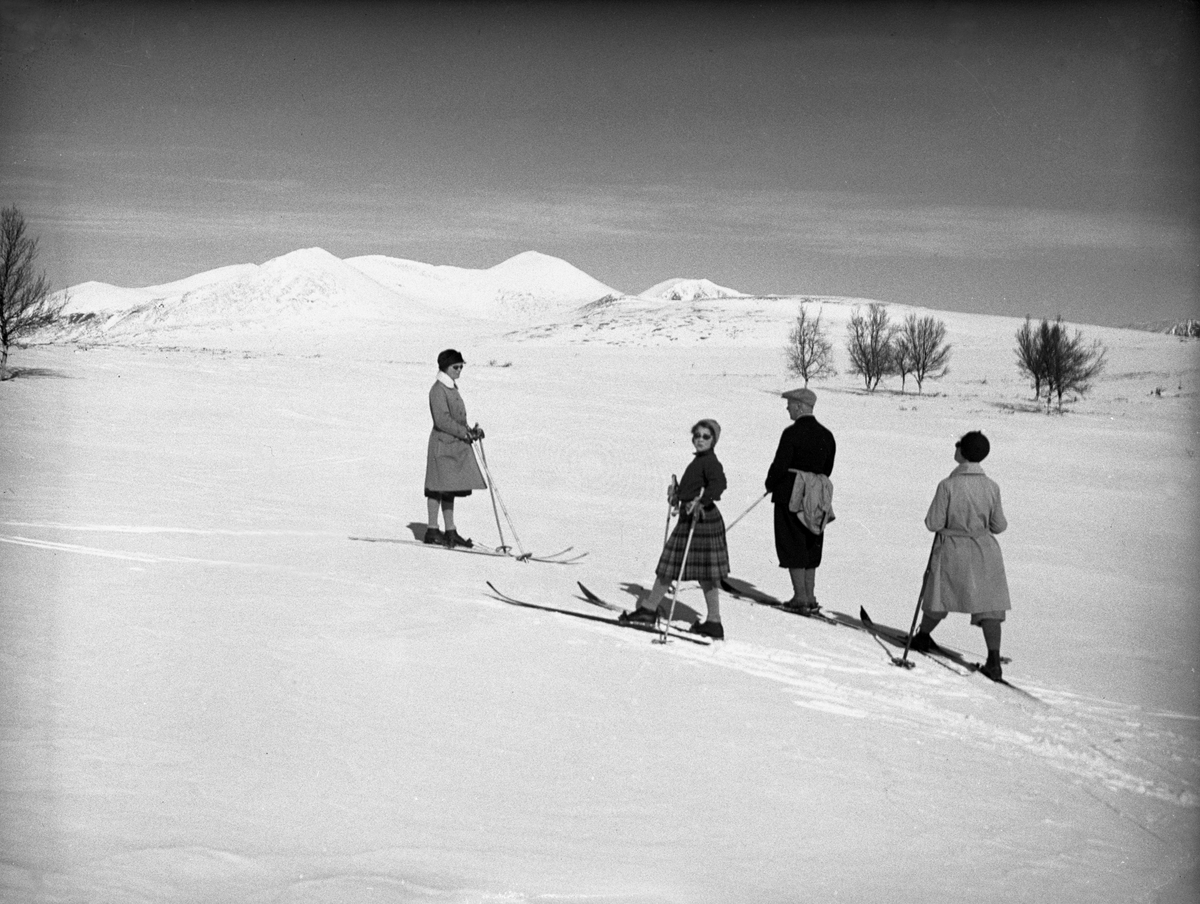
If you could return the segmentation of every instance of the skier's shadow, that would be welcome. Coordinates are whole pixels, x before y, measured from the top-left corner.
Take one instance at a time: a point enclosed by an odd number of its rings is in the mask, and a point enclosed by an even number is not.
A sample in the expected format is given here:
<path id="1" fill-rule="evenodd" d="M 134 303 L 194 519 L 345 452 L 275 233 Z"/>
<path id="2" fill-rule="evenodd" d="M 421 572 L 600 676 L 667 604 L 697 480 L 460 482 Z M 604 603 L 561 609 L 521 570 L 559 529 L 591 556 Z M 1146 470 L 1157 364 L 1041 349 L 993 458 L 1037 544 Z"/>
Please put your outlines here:
<path id="1" fill-rule="evenodd" d="M 414 539 L 417 540 L 423 541 L 428 527 L 424 522 L 409 522 L 406 526 L 410 531 Z"/>
<path id="2" fill-rule="evenodd" d="M 677 597 L 674 612 L 674 619 L 692 622 L 704 619 L 703 603 L 701 612 Z M 619 585 L 623 591 L 633 597 L 633 603 L 635 606 L 637 601 L 649 595 L 650 590 L 637 583 L 623 582 Z M 661 608 L 665 611 L 670 609 L 671 603 L 671 597 L 669 592 L 664 598 Z M 689 588 L 685 587 L 680 590 L 680 595 Z"/>

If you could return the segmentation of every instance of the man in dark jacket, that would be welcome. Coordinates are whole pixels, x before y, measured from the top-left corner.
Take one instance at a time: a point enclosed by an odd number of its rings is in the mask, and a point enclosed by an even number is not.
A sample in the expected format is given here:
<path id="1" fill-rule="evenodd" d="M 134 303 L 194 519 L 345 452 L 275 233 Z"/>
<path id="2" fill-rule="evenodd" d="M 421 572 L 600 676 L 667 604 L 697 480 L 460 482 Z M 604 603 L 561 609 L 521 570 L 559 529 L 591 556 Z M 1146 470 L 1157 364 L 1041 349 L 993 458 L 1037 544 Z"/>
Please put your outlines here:
<path id="1" fill-rule="evenodd" d="M 793 596 L 788 605 L 806 613 L 813 613 L 819 608 L 814 593 L 816 568 L 821 564 L 824 533 L 807 530 L 789 506 L 798 471 L 829 477 L 833 469 L 836 447 L 833 434 L 812 416 L 817 394 L 807 388 L 791 390 L 782 394 L 793 422 L 781 435 L 776 453 L 765 480 L 766 490 L 771 493 L 774 506 L 775 545 L 780 567 L 788 569 L 793 588 Z"/>

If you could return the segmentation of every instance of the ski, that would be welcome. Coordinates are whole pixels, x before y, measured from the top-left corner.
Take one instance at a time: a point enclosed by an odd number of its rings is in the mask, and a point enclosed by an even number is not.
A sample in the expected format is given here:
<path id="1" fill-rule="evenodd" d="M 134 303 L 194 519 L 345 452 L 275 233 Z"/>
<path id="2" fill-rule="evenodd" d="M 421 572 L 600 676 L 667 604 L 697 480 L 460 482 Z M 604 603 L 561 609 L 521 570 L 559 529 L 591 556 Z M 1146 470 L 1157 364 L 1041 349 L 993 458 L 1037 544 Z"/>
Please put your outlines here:
<path id="1" fill-rule="evenodd" d="M 422 547 L 445 552 L 449 552 L 508 558 L 508 554 L 502 551 L 480 546 L 467 547 L 463 546 L 447 547 L 442 544 L 427 544 L 422 541 L 399 538 L 351 536 L 350 540 L 355 541 L 377 543 L 389 543 Z"/>
<path id="2" fill-rule="evenodd" d="M 501 601 L 518 607 L 567 616 L 617 627 L 623 629 L 630 629 L 653 635 L 661 635 L 661 630 L 652 625 L 629 624 L 621 622 L 616 618 L 605 617 L 597 614 L 586 613 L 520 600 L 505 594 L 494 586 L 491 582 L 487 581 L 487 585 L 495 597 Z M 669 633 L 671 637 L 708 647 L 712 641 L 707 638 L 690 634 L 672 626 Z M 599 603 L 604 609 L 613 609 L 609 604 Z"/>
<path id="3" fill-rule="evenodd" d="M 623 607 L 606 601 L 597 595 L 580 582 L 576 582 L 584 597 L 587 601 L 606 609 L 620 613 L 626 611 Z"/>
<path id="4" fill-rule="evenodd" d="M 509 558 L 519 561 L 549 564 L 568 565 L 577 564 L 587 555 L 587 551 L 568 555 L 575 547 L 569 547 L 549 555 L 516 554 L 510 549 L 495 548 L 477 543 L 469 547 L 465 546 L 447 547 L 441 543 L 427 544 L 422 541 L 390 537 L 378 537 L 350 536 L 350 540 L 355 541 L 379 543 L 391 543 L 429 548 L 444 551 Z"/>

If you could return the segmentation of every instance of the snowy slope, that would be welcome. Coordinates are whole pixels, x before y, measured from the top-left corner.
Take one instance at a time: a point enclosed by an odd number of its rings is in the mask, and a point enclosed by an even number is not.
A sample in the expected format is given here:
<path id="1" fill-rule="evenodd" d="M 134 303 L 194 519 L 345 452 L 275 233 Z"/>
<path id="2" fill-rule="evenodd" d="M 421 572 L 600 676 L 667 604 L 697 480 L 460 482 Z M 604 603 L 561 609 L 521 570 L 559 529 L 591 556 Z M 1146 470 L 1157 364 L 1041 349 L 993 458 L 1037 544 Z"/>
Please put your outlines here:
<path id="1" fill-rule="evenodd" d="M 816 591 L 828 610 L 907 629 L 930 541 L 921 519 L 962 431 L 983 428 L 994 446 L 985 468 L 1001 485 L 1010 528 L 1000 539 L 1015 604 L 1004 633 L 1007 676 L 1036 700 L 921 657 L 904 672 L 870 636 L 722 596 L 724 645 L 654 644 L 644 635 L 576 617 L 601 612 L 580 598 L 577 580 L 624 607 L 649 585 L 663 535 L 665 483 L 689 461 L 688 426 L 700 416 L 717 417 L 729 487 L 723 500 L 734 575 L 773 595 L 785 593 L 761 483 L 786 415 L 778 393 L 791 384 L 780 353 L 798 298 L 676 302 L 618 297 L 536 328 L 501 332 L 494 321 L 373 320 L 399 293 L 377 276 L 358 284 L 321 254 L 299 254 L 273 277 L 144 322 L 136 348 L 60 343 L 13 351 L 18 377 L 0 387 L 0 687 L 4 771 L 0 781 L 0 898 L 6 901 L 221 902 L 643 902 L 844 901 L 1181 902 L 1195 900 L 1200 829 L 1200 692 L 1196 680 L 1200 344 L 1139 331 L 1083 329 L 1109 344 L 1110 368 L 1095 390 L 1061 417 L 1038 413 L 1011 360 L 1015 320 L 940 312 L 954 348 L 950 374 L 918 396 L 889 380 L 873 395 L 844 370 L 843 326 L 857 299 L 822 299 L 841 374 L 817 385 L 817 414 L 838 436 L 835 509 Z M 486 427 L 488 464 L 523 549 L 587 551 L 578 565 L 540 565 L 431 549 L 419 544 L 432 356 L 444 342 L 464 350 L 467 414 Z M 312 305 L 334 308 L 360 339 L 314 358 L 306 333 L 257 326 L 264 310 L 301 323 Z M 489 544 L 498 540 L 490 497 L 479 492 L 457 504 L 459 530 Z M 952 617 L 938 638 L 978 660 L 980 632 Z M 511 606 L 490 593 L 486 581 L 520 599 L 574 615 Z M 704 611 L 698 587 L 683 587 L 682 614 Z M 419 356 L 396 358 L 397 321 Z"/>
<path id="2" fill-rule="evenodd" d="M 153 303 L 175 301 L 188 292 L 216 283 L 220 283 L 246 275 L 256 269 L 251 263 L 218 268 L 165 284 L 141 288 L 123 288 L 100 282 L 92 281 L 69 288 L 69 300 L 62 312 L 67 316 L 103 312 L 120 311 Z"/>

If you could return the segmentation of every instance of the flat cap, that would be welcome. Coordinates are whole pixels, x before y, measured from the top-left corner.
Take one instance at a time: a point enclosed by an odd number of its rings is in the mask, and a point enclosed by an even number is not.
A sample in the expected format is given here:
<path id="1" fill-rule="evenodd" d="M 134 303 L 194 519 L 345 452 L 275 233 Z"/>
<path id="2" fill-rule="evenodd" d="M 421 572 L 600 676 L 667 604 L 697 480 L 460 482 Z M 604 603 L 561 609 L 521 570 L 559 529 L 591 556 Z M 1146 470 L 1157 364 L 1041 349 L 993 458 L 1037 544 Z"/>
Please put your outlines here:
<path id="1" fill-rule="evenodd" d="M 816 393 L 807 388 L 800 388 L 791 390 L 781 393 L 782 397 L 789 400 L 796 400 L 810 407 L 814 406 L 817 398 Z"/>

